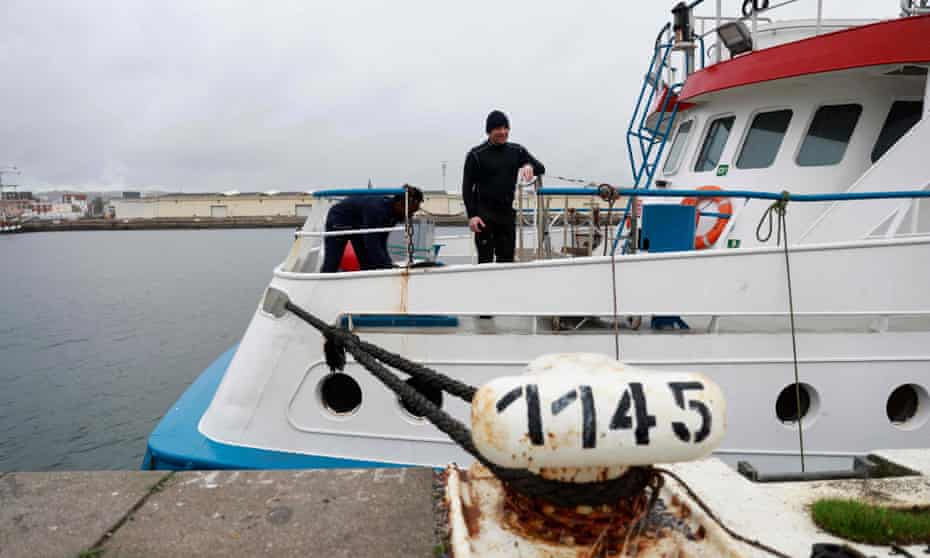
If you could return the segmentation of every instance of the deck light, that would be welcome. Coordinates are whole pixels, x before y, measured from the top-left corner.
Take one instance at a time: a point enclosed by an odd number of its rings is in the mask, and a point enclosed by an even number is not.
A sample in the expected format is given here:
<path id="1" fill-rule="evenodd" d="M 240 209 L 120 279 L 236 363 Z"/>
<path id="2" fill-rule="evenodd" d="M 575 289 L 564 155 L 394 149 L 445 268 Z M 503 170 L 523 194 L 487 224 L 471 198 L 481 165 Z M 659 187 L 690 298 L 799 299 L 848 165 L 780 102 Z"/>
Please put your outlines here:
<path id="1" fill-rule="evenodd" d="M 716 31 L 719 37 L 730 52 L 731 56 L 735 56 L 753 50 L 753 42 L 751 34 L 749 30 L 743 22 L 739 21 L 734 21 L 720 26 Z"/>
<path id="2" fill-rule="evenodd" d="M 673 30 L 676 43 L 685 43 L 693 40 L 692 31 L 693 24 L 691 8 L 683 2 L 679 2 L 672 10 L 673 18 Z"/>

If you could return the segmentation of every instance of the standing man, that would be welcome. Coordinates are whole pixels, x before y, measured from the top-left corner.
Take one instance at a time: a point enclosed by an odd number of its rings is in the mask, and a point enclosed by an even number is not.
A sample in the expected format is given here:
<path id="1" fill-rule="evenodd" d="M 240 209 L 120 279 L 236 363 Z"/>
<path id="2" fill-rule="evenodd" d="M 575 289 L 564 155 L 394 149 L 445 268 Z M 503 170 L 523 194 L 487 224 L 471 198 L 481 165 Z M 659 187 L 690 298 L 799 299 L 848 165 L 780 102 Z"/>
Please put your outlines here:
<path id="1" fill-rule="evenodd" d="M 520 145 L 508 142 L 510 127 L 508 118 L 502 111 L 494 110 L 488 116 L 486 122 L 487 141 L 469 151 L 465 161 L 462 194 L 469 220 L 469 228 L 475 235 L 479 263 L 502 262 L 514 262 L 515 242 L 515 212 L 513 205 L 516 185 L 518 177 L 524 182 L 529 182 L 535 176 L 545 174 L 545 167 Z"/>
<path id="2" fill-rule="evenodd" d="M 365 195 L 349 197 L 336 204 L 328 211 L 325 226 L 326 232 L 389 228 L 400 222 L 410 218 L 419 208 L 423 200 L 423 193 L 415 187 L 405 185 L 406 194 L 398 194 L 392 197 L 372 196 Z M 389 269 L 394 265 L 387 249 L 388 232 L 325 236 L 325 254 L 321 273 L 333 273 L 339 271 L 346 243 L 351 242 L 361 270 Z"/>

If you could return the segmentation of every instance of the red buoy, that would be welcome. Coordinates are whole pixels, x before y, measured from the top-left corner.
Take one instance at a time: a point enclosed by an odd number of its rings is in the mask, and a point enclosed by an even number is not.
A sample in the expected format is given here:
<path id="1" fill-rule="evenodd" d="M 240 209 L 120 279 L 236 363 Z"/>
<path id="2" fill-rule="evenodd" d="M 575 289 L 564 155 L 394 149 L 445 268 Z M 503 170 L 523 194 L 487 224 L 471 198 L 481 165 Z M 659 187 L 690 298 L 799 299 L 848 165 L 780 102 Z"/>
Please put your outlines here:
<path id="1" fill-rule="evenodd" d="M 347 272 L 360 271 L 360 265 L 356 254 L 354 250 L 352 242 L 351 241 L 346 243 L 345 249 L 340 264 L 340 271 Z"/>

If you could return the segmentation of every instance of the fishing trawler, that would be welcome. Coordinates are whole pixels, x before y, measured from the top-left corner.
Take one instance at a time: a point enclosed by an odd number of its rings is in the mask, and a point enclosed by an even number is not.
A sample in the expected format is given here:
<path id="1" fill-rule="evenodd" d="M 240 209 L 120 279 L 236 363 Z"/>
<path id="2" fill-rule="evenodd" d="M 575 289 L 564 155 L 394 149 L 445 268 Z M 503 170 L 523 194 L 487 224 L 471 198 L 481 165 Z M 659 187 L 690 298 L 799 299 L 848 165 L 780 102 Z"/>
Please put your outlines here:
<path id="1" fill-rule="evenodd" d="M 533 219 L 517 263 L 478 265 L 468 262 L 422 268 L 405 265 L 432 248 L 429 226 L 407 231 L 399 269 L 321 274 L 325 216 L 334 199 L 396 191 L 319 191 L 311 214 L 267 288 L 241 341 L 205 370 L 158 425 L 150 440 L 143 468 L 261 468 L 381 466 L 394 464 L 439 465 L 471 458 L 351 359 L 340 373 L 326 365 L 323 337 L 292 313 L 278 311 L 284 298 L 328 323 L 347 328 L 365 340 L 473 385 L 517 373 L 542 353 L 600 352 L 647 369 L 703 372 L 723 388 L 728 400 L 727 433 L 718 455 L 727 459 L 768 459 L 773 467 L 794 468 L 803 443 L 810 467 L 832 468 L 871 448 L 924 447 L 930 427 L 930 202 L 925 199 L 930 180 L 926 146 L 930 144 L 930 6 L 926 0 L 904 0 L 900 17 L 879 22 L 822 19 L 821 1 L 810 1 L 811 20 L 774 21 L 781 4 L 750 0 L 726 14 L 723 1 L 679 3 L 648 50 L 651 58 L 626 136 L 634 182 L 631 188 L 533 186 Z M 561 200 L 578 197 L 616 202 L 624 216 L 601 244 L 582 253 L 555 246 L 561 235 L 548 228 Z M 469 406 L 422 389 L 444 411 L 468 423 Z"/>

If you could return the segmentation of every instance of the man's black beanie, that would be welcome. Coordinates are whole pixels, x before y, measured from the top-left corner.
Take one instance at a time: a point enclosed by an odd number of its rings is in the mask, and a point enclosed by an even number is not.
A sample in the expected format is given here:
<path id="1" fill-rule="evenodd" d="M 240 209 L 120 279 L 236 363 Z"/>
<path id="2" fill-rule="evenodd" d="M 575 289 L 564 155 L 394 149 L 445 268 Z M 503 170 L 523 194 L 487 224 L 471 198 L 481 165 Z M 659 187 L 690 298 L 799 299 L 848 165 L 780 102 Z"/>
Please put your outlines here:
<path id="1" fill-rule="evenodd" d="M 508 117 L 502 112 L 498 110 L 493 110 L 488 116 L 486 122 L 486 133 L 490 133 L 493 129 L 504 126 L 505 127 L 510 128 Z"/>

